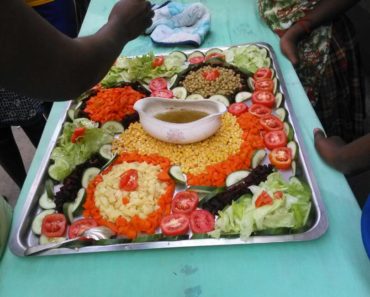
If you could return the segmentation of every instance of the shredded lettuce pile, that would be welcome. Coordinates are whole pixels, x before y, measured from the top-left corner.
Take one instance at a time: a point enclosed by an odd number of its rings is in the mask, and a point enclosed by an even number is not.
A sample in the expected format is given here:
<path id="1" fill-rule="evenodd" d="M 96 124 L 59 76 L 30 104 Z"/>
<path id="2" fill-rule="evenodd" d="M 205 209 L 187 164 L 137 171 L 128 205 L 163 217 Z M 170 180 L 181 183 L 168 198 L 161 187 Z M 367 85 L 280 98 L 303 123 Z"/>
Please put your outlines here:
<path id="1" fill-rule="evenodd" d="M 234 201 L 231 205 L 224 210 L 219 212 L 219 216 L 216 221 L 215 230 L 209 233 L 212 237 L 218 238 L 223 234 L 240 234 L 240 238 L 245 241 L 256 231 L 271 230 L 279 228 L 290 228 L 294 230 L 304 227 L 307 222 L 311 208 L 311 192 L 308 186 L 294 177 L 288 182 L 284 180 L 280 173 L 276 172 L 269 175 L 266 181 L 257 186 L 253 186 L 249 187 L 253 195 L 248 194 L 241 197 L 238 201 Z M 284 194 L 281 199 L 273 198 L 273 204 L 266 205 L 256 208 L 255 202 L 262 192 L 266 191 L 272 198 L 275 192 L 280 191 Z"/>
<path id="2" fill-rule="evenodd" d="M 113 142 L 113 135 L 108 132 L 107 130 L 98 128 L 98 123 L 96 123 L 87 119 L 77 119 L 72 123 L 68 122 L 64 124 L 63 132 L 58 140 L 58 144 L 51 153 L 51 160 L 55 161 L 49 168 L 49 175 L 58 181 L 61 181 L 71 173 L 77 165 L 81 164 L 88 160 L 94 153 L 98 152 L 101 146 L 105 144 Z M 71 136 L 77 127 L 85 127 L 86 129 L 84 135 L 78 142 L 74 143 L 71 142 Z"/>
<path id="3" fill-rule="evenodd" d="M 145 55 L 132 58 L 123 57 L 118 59 L 116 63 L 110 70 L 104 79 L 103 78 L 102 85 L 105 87 L 111 87 L 123 82 L 142 82 L 142 81 L 146 82 L 154 78 L 159 77 L 166 77 L 168 78 L 180 72 L 184 69 L 183 61 L 182 61 L 174 56 L 166 56 L 164 62 L 161 66 L 155 67 L 152 66 L 152 63 L 155 57 L 155 56 L 152 52 Z"/>

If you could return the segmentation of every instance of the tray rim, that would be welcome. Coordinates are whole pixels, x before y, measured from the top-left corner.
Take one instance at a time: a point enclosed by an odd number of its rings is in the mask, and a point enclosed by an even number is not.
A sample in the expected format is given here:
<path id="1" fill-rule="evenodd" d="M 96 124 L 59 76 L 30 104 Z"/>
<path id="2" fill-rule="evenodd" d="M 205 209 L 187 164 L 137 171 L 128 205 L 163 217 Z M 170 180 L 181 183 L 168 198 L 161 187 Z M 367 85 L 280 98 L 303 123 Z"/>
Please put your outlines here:
<path id="1" fill-rule="evenodd" d="M 284 107 L 288 110 L 289 117 L 295 133 L 295 140 L 298 142 L 300 159 L 307 181 L 310 186 L 312 193 L 312 200 L 318 217 L 312 227 L 304 232 L 294 234 L 262 236 L 264 235 L 252 236 L 246 241 L 242 241 L 240 238 L 232 239 L 223 238 L 215 239 L 192 239 L 173 241 L 166 241 L 135 243 L 126 243 L 103 246 L 87 246 L 80 249 L 61 248 L 47 251 L 39 254 L 36 256 L 88 253 L 115 251 L 173 248 L 230 245 L 244 245 L 251 244 L 291 242 L 300 241 L 307 241 L 317 239 L 325 233 L 329 226 L 326 211 L 316 179 L 313 173 L 312 166 L 310 162 L 299 126 L 298 119 L 294 112 L 292 104 L 285 82 L 283 75 L 274 50 L 270 44 L 263 42 L 253 42 L 227 46 L 215 46 L 207 48 L 194 49 L 200 51 L 205 52 L 211 49 L 218 48 L 223 50 L 234 47 L 253 45 L 266 48 L 268 50 L 271 61 L 279 81 L 279 85 L 285 98 L 284 103 Z M 25 202 L 18 216 L 13 222 L 13 227 L 8 245 L 13 254 L 17 256 L 25 256 L 24 253 L 27 247 L 22 242 L 21 238 L 22 229 L 31 211 L 31 206 L 36 203 L 34 199 L 44 177 L 47 173 L 47 166 L 49 162 L 51 153 L 56 144 L 64 123 L 67 117 L 67 112 L 73 103 L 73 99 L 66 102 L 62 115 L 55 126 L 55 128 L 35 176 L 32 184 L 27 194 Z M 195 51 L 194 50 L 184 50 L 183 52 L 187 54 Z M 163 54 L 168 55 L 171 51 Z"/>

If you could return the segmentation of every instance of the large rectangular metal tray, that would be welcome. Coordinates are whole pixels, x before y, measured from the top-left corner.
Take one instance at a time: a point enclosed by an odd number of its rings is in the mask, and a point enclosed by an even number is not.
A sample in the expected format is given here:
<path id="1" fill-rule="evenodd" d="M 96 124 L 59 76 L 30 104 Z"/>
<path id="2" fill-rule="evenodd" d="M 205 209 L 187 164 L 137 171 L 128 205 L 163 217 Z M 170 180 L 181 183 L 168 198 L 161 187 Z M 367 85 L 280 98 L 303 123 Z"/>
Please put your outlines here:
<path id="1" fill-rule="evenodd" d="M 325 208 L 313 173 L 308 155 L 305 148 L 300 130 L 298 128 L 298 119 L 295 114 L 286 87 L 283 76 L 275 55 L 274 51 L 270 45 L 265 43 L 250 43 L 266 49 L 271 60 L 271 67 L 275 69 L 277 78 L 279 82 L 279 90 L 284 96 L 284 106 L 288 113 L 288 119 L 294 129 L 294 139 L 299 145 L 299 155 L 297 165 L 297 175 L 305 181 L 311 188 L 313 205 L 311 225 L 303 233 L 281 235 L 255 236 L 251 236 L 247 241 L 243 241 L 238 238 L 202 239 L 191 239 L 175 241 L 166 241 L 135 243 L 128 243 L 100 246 L 96 245 L 83 247 L 78 249 L 62 248 L 50 250 L 37 255 L 52 255 L 84 253 L 114 251 L 171 248 L 205 246 L 234 245 L 281 242 L 304 241 L 317 239 L 325 233 L 328 227 L 328 223 Z M 38 170 L 33 181 L 20 214 L 15 221 L 9 245 L 12 252 L 18 256 L 23 256 L 26 249 L 32 246 L 38 245 L 38 239 L 33 234 L 31 230 L 32 220 L 39 211 L 38 200 L 44 189 L 42 186 L 47 178 L 47 170 L 51 153 L 61 132 L 63 124 L 67 117 L 67 111 L 73 103 L 72 100 L 66 107 L 56 126 Z M 227 49 L 229 47 L 218 47 L 221 49 Z M 205 52 L 210 49 L 202 49 L 201 51 Z M 188 54 L 193 51 L 183 51 Z M 238 46 L 244 46 L 248 44 L 242 44 Z"/>

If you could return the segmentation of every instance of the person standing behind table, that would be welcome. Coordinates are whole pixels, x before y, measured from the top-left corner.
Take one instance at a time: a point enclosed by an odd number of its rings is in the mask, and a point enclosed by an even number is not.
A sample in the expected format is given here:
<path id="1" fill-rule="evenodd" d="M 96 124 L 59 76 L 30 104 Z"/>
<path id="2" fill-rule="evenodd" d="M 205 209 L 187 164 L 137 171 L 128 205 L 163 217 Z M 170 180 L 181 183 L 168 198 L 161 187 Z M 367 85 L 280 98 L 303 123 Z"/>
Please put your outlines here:
<path id="1" fill-rule="evenodd" d="M 350 22 L 343 14 L 347 10 L 359 0 L 287 0 L 283 1 L 263 0 L 258 0 L 260 14 L 270 28 L 280 36 L 280 46 L 283 53 L 293 64 L 311 102 L 328 135 L 339 135 L 346 141 L 350 141 L 363 135 L 364 129 L 365 104 L 363 93 L 357 47 L 354 40 L 355 34 Z"/>

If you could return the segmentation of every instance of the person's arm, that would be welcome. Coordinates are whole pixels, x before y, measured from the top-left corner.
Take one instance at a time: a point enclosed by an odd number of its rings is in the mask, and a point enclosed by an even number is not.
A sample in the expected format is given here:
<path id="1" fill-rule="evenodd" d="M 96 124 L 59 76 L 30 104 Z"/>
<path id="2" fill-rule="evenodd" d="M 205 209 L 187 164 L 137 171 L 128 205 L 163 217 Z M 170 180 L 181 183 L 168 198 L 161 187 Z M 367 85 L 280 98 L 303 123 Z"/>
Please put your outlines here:
<path id="1" fill-rule="evenodd" d="M 150 3 L 144 0 L 121 0 L 115 5 L 110 14 L 108 22 L 95 34 L 87 37 L 72 39 L 59 32 L 25 4 L 25 0 L 0 0 L 0 86 L 36 98 L 53 101 L 70 99 L 79 95 L 100 81 L 108 71 L 126 43 L 139 35 L 150 25 L 153 14 Z"/>
<path id="2" fill-rule="evenodd" d="M 312 11 L 308 12 L 303 20 L 292 25 L 282 37 L 280 43 L 281 49 L 283 53 L 295 66 L 298 62 L 297 47 L 298 42 L 307 34 L 307 31 L 311 31 L 318 27 L 322 25 L 327 24 L 331 21 L 337 16 L 345 12 L 357 3 L 360 0 L 321 0 L 315 7 Z"/>
<path id="3" fill-rule="evenodd" d="M 329 165 L 339 171 L 348 174 L 358 173 L 365 170 L 370 169 L 370 133 L 346 145 L 340 137 L 332 137 L 326 138 L 323 132 L 319 129 L 314 129 L 314 135 L 315 147 L 321 158 Z"/>

